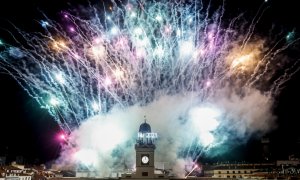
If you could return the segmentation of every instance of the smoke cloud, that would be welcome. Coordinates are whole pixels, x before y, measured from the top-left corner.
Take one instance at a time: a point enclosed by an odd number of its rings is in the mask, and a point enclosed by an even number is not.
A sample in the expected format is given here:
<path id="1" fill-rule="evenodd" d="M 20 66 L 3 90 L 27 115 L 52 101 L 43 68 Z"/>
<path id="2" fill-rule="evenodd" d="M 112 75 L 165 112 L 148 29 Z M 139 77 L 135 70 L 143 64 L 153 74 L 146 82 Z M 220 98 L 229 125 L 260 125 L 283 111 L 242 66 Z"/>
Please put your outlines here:
<path id="1" fill-rule="evenodd" d="M 99 171 L 97 175 L 100 177 L 106 177 L 115 171 L 124 172 L 124 169 L 135 169 L 135 153 L 134 146 L 136 139 L 139 126 L 144 122 L 144 115 L 147 121 L 151 126 L 153 132 L 158 132 L 158 138 L 156 143 L 155 162 L 166 162 L 172 170 L 177 176 L 182 177 L 185 173 L 184 169 L 186 164 L 190 164 L 212 147 L 218 148 L 228 140 L 238 137 L 243 140 L 238 142 L 245 143 L 252 135 L 261 136 L 273 128 L 275 124 L 275 118 L 272 112 L 272 106 L 273 102 L 271 97 L 263 94 L 259 91 L 254 89 L 248 89 L 241 95 L 230 89 L 225 87 L 217 92 L 213 97 L 208 98 L 206 102 L 198 100 L 194 93 L 190 92 L 183 94 L 161 96 L 152 102 L 144 106 L 136 105 L 125 108 L 114 107 L 108 114 L 103 115 L 101 114 L 90 118 L 83 122 L 79 128 L 70 135 L 68 143 L 57 162 L 60 166 L 78 168 L 83 167 Z M 206 136 L 212 140 L 209 144 L 204 144 L 203 137 Z M 204 109 L 209 109 L 208 114 Z M 213 111 L 218 113 L 214 116 Z"/>

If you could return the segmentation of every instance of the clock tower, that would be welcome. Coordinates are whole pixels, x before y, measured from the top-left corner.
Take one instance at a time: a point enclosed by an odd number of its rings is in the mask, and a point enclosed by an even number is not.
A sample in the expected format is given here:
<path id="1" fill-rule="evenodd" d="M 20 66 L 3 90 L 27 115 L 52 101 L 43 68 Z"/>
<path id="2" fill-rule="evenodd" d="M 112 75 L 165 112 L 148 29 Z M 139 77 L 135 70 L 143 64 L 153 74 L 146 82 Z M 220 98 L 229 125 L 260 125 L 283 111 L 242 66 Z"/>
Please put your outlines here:
<path id="1" fill-rule="evenodd" d="M 170 180 L 167 176 L 163 171 L 159 172 L 160 170 L 155 171 L 154 153 L 156 146 L 155 147 L 155 142 L 157 139 L 157 133 L 152 132 L 151 130 L 151 126 L 147 123 L 145 118 L 145 122 L 140 125 L 135 146 L 136 156 L 136 169 L 135 173 L 128 173 L 122 174 L 121 179 L 122 180 L 145 180 L 143 179 L 152 180 Z"/>
<path id="2" fill-rule="evenodd" d="M 145 122 L 141 124 L 139 128 L 138 137 L 135 145 L 136 155 L 136 171 L 135 176 L 138 178 L 154 178 L 155 176 L 154 170 L 155 170 L 154 162 L 154 158 L 155 144 L 154 143 L 157 138 L 157 133 L 155 133 L 151 132 L 151 128 L 149 124 Z"/>

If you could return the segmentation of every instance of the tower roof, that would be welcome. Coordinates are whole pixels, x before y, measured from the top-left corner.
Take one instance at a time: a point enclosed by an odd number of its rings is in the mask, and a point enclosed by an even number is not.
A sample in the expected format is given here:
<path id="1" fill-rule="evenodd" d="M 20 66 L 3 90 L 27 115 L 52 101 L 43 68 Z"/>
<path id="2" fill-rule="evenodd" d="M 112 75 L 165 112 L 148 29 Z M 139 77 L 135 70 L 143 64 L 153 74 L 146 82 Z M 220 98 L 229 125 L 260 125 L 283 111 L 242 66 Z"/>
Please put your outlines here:
<path id="1" fill-rule="evenodd" d="M 151 133 L 151 127 L 147 122 L 146 124 L 146 120 L 145 118 L 145 122 L 140 125 L 139 130 L 140 133 Z"/>

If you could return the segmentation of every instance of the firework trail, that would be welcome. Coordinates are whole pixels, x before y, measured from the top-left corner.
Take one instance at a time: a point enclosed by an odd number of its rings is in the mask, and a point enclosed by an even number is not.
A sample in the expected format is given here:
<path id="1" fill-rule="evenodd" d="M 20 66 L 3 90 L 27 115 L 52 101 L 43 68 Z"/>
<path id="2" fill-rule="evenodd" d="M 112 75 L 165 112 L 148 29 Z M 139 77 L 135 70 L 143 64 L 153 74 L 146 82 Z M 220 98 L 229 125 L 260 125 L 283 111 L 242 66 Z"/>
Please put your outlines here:
<path id="1" fill-rule="evenodd" d="M 271 113 L 273 100 L 280 91 L 281 86 L 299 69 L 298 61 L 282 61 L 283 52 L 296 43 L 298 39 L 287 39 L 283 37 L 276 40 L 255 35 L 255 27 L 266 9 L 261 7 L 254 19 L 245 22 L 241 14 L 229 20 L 224 21 L 225 11 L 224 3 L 211 14 L 210 5 L 205 5 L 200 2 L 158 1 L 130 1 L 126 4 L 113 1 L 111 6 L 100 10 L 95 7 L 89 7 L 89 18 L 81 18 L 67 12 L 62 13 L 62 24 L 46 18 L 39 23 L 45 28 L 45 33 L 26 33 L 17 28 L 20 38 L 16 40 L 17 46 L 2 44 L 5 48 L 1 53 L 0 68 L 15 78 L 28 94 L 38 102 L 42 108 L 46 108 L 64 131 L 80 133 L 80 129 L 89 129 L 89 123 L 99 116 L 111 119 L 110 115 L 118 119 L 135 118 L 140 119 L 146 114 L 150 120 L 157 118 L 156 131 L 171 134 L 171 130 L 165 131 L 168 127 L 186 128 L 195 127 L 194 133 L 202 135 L 195 140 L 193 133 L 187 135 L 180 133 L 176 136 L 178 142 L 174 147 L 176 156 L 190 157 L 194 160 L 199 157 L 199 140 L 204 147 L 210 148 L 213 138 L 225 132 L 237 131 L 241 135 L 267 132 L 275 119 Z M 203 106 L 207 104 L 219 108 L 222 112 L 214 112 Z M 121 122 L 122 126 L 129 128 L 127 124 L 133 123 L 132 119 Z M 122 114 L 122 110 L 135 115 L 129 116 Z M 183 150 L 177 151 L 184 143 L 188 144 Z M 163 110 L 167 112 L 158 115 L 154 113 Z M 119 111 L 122 116 L 111 115 Z M 284 69 L 284 73 L 278 73 L 278 69 Z M 140 122 L 134 122 L 135 130 Z M 162 157 L 167 155 L 158 149 Z M 168 142 L 161 141 L 161 146 Z M 175 134 L 164 137 L 175 137 Z M 223 120 L 216 121 L 217 117 Z M 218 132 L 213 132 L 218 127 Z M 185 137 L 190 137 L 187 142 Z"/>

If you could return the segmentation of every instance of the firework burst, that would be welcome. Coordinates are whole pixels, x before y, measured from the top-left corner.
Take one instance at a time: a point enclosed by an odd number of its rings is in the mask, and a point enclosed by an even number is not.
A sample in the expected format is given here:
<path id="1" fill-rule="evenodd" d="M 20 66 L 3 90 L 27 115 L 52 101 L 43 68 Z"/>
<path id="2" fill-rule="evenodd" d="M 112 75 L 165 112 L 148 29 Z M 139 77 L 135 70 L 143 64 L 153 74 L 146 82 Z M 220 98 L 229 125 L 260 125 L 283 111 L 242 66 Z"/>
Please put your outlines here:
<path id="1" fill-rule="evenodd" d="M 175 124 L 182 128 L 195 127 L 189 137 L 198 137 L 196 143 L 201 142 L 202 146 L 206 147 L 213 143 L 215 135 L 219 135 L 227 128 L 226 132 L 237 131 L 241 134 L 250 134 L 254 132 L 264 132 L 268 129 L 267 124 L 274 120 L 271 114 L 273 97 L 278 95 L 281 85 L 287 81 L 293 74 L 299 70 L 298 61 L 293 60 L 282 62 L 283 52 L 299 40 L 294 38 L 287 41 L 285 37 L 277 39 L 255 35 L 255 27 L 264 11 L 262 7 L 252 21 L 242 23 L 242 15 L 235 16 L 231 21 L 223 21 L 225 10 L 224 4 L 212 14 L 209 6 L 197 2 L 183 3 L 168 1 L 130 1 L 126 4 L 115 2 L 107 10 L 100 10 L 95 7 L 90 7 L 89 18 L 84 19 L 67 12 L 62 13 L 63 23 L 58 23 L 47 18 L 40 22 L 45 31 L 44 33 L 26 33 L 17 29 L 22 38 L 17 40 L 18 46 L 1 43 L 5 48 L 1 53 L 0 68 L 14 77 L 30 96 L 36 100 L 42 108 L 46 108 L 63 130 L 70 133 L 76 130 L 89 119 L 98 116 L 107 116 L 113 113 L 115 108 L 132 112 L 138 112 L 130 109 L 139 107 L 145 110 L 130 118 L 143 117 L 144 113 L 151 118 L 163 119 L 147 112 L 150 108 L 153 112 L 158 106 L 169 114 L 176 112 L 175 104 L 178 109 L 174 116 L 164 115 L 165 121 L 157 123 L 156 130 L 165 133 L 166 125 Z M 199 156 L 199 149 L 195 145 L 195 138 L 190 139 L 186 148 L 175 154 L 194 159 Z M 222 111 L 217 112 L 205 108 L 206 104 L 215 106 Z M 184 145 L 184 138 L 180 142 L 175 149 Z M 251 98 L 261 99 L 253 103 Z M 163 98 L 170 103 L 161 103 Z M 284 73 L 278 73 L 278 68 L 281 72 L 284 67 Z M 163 108 L 158 105 L 171 106 Z M 220 132 L 214 132 L 218 127 Z M 183 137 L 188 136 L 178 133 Z"/>

